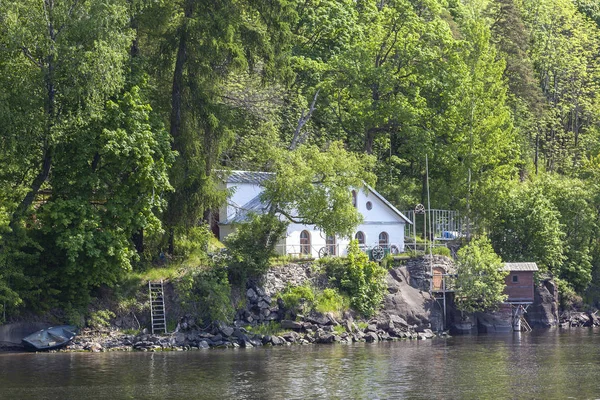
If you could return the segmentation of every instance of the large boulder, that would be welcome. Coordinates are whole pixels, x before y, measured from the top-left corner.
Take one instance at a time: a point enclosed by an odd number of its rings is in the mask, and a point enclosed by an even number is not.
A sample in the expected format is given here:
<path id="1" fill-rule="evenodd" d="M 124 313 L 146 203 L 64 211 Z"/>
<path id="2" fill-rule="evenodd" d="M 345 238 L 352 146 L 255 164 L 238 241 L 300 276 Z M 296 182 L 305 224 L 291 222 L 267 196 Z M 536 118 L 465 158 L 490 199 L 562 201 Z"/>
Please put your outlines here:
<path id="1" fill-rule="evenodd" d="M 525 317 L 527 321 L 532 328 L 537 327 L 545 327 L 543 328 L 557 326 L 558 322 L 558 293 L 556 283 L 551 279 L 546 279 L 534 288 L 534 303 L 528 307 Z"/>
<path id="2" fill-rule="evenodd" d="M 379 341 L 379 339 L 378 335 L 374 332 L 368 332 L 364 337 L 366 341 L 370 343 Z"/>
<path id="3" fill-rule="evenodd" d="M 388 290 L 384 298 L 383 305 L 380 315 L 386 315 L 384 319 L 393 323 L 394 327 L 398 328 L 410 325 L 414 325 L 426 327 L 430 326 L 431 311 L 434 307 L 434 301 L 428 291 L 424 291 L 413 287 L 409 284 L 411 280 L 406 267 L 399 267 L 391 270 L 386 279 Z"/>
<path id="4" fill-rule="evenodd" d="M 301 322 L 289 320 L 282 320 L 280 324 L 281 324 L 281 328 L 284 329 L 301 330 L 303 327 L 303 323 Z"/>

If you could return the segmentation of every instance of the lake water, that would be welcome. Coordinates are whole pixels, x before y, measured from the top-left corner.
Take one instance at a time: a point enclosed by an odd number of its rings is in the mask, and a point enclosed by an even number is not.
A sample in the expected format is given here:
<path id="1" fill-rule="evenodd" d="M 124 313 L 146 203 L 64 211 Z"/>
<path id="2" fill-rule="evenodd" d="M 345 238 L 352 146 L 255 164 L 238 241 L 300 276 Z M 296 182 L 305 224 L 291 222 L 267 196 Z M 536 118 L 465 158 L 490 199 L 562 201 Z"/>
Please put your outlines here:
<path id="1" fill-rule="evenodd" d="M 318 399 L 322 398 L 353 399 L 575 399 L 600 398 L 600 330 L 581 329 L 566 331 L 544 331 L 522 334 L 463 336 L 425 341 L 410 341 L 345 345 L 321 345 L 151 353 L 130 352 L 90 353 L 53 353 L 49 354 L 9 353 L 0 354 L 0 399 Z"/>

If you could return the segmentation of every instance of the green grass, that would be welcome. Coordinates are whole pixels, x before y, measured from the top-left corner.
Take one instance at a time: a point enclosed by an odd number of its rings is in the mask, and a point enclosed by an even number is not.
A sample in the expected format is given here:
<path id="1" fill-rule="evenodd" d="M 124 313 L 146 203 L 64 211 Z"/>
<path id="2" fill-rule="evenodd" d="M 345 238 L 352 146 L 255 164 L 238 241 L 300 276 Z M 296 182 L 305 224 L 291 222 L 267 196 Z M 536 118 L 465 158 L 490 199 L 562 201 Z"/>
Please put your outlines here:
<path id="1" fill-rule="evenodd" d="M 279 336 L 286 332 L 286 331 L 282 329 L 280 323 L 272 321 L 270 323 L 253 326 L 249 325 L 244 328 L 250 333 L 255 334 L 264 335 Z"/>
<path id="2" fill-rule="evenodd" d="M 331 312 L 337 317 L 340 317 L 343 313 L 345 311 L 349 310 L 350 299 L 346 295 L 340 294 L 336 289 L 328 288 L 321 293 L 317 294 L 315 308 L 318 312 L 324 313 Z"/>
<path id="3" fill-rule="evenodd" d="M 366 322 L 360 321 L 356 323 L 357 326 L 361 331 L 367 328 L 368 327 L 368 323 Z"/>
<path id="4" fill-rule="evenodd" d="M 140 282 L 151 281 L 170 280 L 178 277 L 182 275 L 182 269 L 180 265 L 171 264 L 163 267 L 153 267 L 148 269 L 144 271 L 138 271 L 129 273 L 129 278 L 135 280 L 139 280 Z"/>
<path id="5" fill-rule="evenodd" d="M 346 332 L 346 331 L 345 327 L 341 325 L 336 325 L 338 326 L 334 326 L 334 332 L 338 335 L 340 335 Z"/>
<path id="6" fill-rule="evenodd" d="M 272 267 L 279 266 L 283 266 L 292 262 L 293 258 L 289 255 L 283 256 L 279 255 L 281 256 L 276 256 L 271 258 L 270 260 L 270 264 Z"/>

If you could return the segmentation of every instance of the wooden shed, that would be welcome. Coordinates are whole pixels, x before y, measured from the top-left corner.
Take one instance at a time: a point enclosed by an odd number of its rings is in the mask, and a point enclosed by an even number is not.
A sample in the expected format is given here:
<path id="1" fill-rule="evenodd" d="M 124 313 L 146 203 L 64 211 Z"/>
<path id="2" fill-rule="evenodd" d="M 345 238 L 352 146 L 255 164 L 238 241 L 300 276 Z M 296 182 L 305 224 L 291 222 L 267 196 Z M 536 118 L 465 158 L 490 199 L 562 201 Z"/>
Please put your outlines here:
<path id="1" fill-rule="evenodd" d="M 503 270 L 510 272 L 505 279 L 505 284 L 506 286 L 504 292 L 508 297 L 506 301 L 508 303 L 532 303 L 534 300 L 534 272 L 538 271 L 538 267 L 536 263 L 532 262 L 509 262 L 504 264 Z"/>

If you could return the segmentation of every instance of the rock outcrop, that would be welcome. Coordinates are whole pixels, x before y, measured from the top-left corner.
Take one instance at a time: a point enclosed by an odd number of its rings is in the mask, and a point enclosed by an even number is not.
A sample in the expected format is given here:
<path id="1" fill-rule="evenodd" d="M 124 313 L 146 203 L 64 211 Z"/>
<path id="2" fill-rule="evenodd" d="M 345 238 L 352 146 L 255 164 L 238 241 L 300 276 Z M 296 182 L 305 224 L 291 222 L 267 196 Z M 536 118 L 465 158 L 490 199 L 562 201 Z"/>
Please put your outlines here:
<path id="1" fill-rule="evenodd" d="M 404 321 L 409 325 L 419 328 L 430 328 L 431 325 L 432 313 L 436 307 L 432 298 L 429 293 L 429 287 L 426 291 L 418 288 L 412 287 L 409 283 L 415 281 L 408 272 L 407 267 L 402 266 L 390 270 L 386 278 L 387 288 L 387 293 L 384 298 L 382 309 L 378 315 L 388 317 L 397 317 Z M 413 265 L 413 270 L 422 271 L 422 267 L 416 269 Z M 437 317 L 438 312 L 436 311 L 434 316 Z M 418 283 L 418 287 L 422 286 Z"/>
<path id="2" fill-rule="evenodd" d="M 532 328 L 539 327 L 547 328 L 557 326 L 558 322 L 558 291 L 555 283 L 551 278 L 546 278 L 539 283 L 534 289 L 534 303 L 528 307 L 525 317 L 527 321 Z"/>

